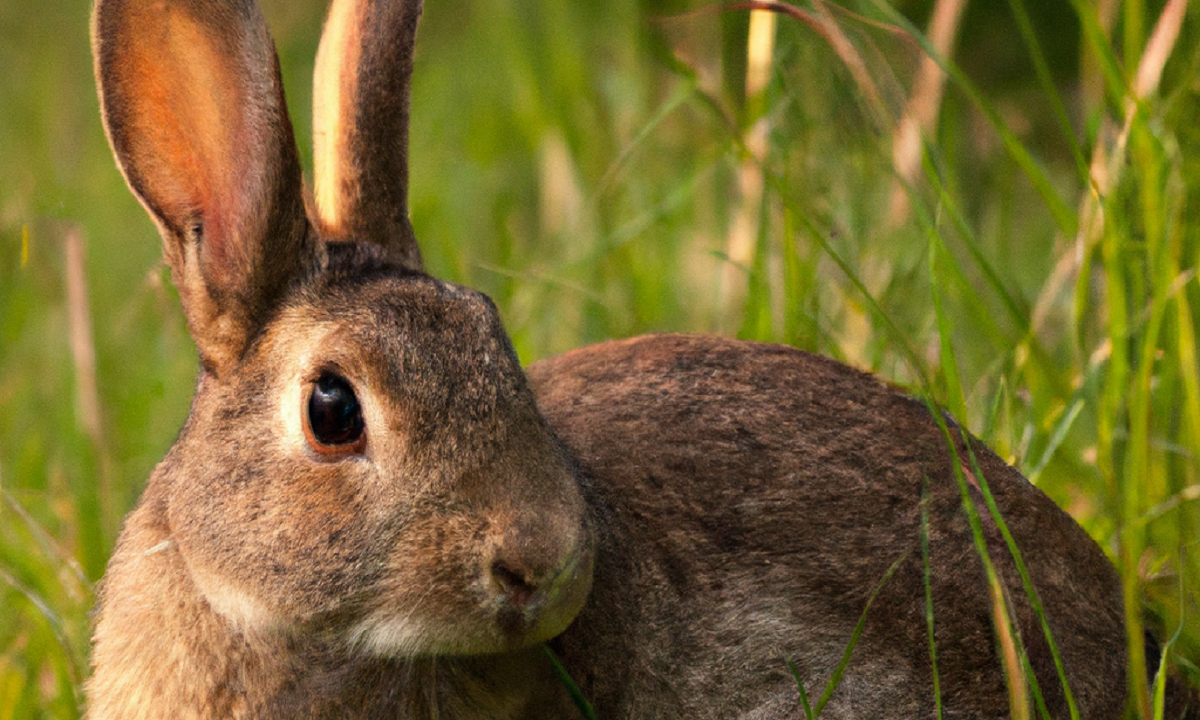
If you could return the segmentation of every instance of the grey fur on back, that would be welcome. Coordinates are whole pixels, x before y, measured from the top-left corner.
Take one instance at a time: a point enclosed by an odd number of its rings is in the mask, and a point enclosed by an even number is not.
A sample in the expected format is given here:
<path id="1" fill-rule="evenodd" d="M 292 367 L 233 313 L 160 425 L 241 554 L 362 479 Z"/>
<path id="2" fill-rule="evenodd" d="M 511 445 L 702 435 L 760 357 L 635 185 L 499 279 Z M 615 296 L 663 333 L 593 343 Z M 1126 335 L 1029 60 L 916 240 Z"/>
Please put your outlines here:
<path id="1" fill-rule="evenodd" d="M 895 561 L 902 564 L 874 601 L 852 663 L 822 717 L 934 717 L 921 547 L 921 497 L 928 494 L 930 564 L 939 673 L 946 717 L 1009 717 L 1007 693 L 996 652 L 991 607 L 981 563 L 972 542 L 945 438 L 925 405 L 860 372 L 799 350 L 708 337 L 654 336 L 587 348 L 536 364 L 529 371 L 540 409 L 581 464 L 586 494 L 601 527 L 592 596 L 574 625 L 554 642 L 603 717 L 731 717 L 761 707 L 753 717 L 801 717 L 798 694 L 785 660 L 795 660 L 814 703 L 840 660 L 869 597 Z M 1119 717 L 1124 707 L 1124 638 L 1118 578 L 1101 551 L 1063 511 L 977 441 L 970 447 L 1023 555 L 1043 604 L 1083 718 Z M 985 519 L 989 551 L 1006 583 L 1041 690 L 1054 717 L 1067 716 L 1054 666 L 1011 559 L 993 523 Z M 957 452 L 972 477 L 969 455 L 960 438 Z M 971 497 L 986 518 L 987 512 L 977 491 Z"/>

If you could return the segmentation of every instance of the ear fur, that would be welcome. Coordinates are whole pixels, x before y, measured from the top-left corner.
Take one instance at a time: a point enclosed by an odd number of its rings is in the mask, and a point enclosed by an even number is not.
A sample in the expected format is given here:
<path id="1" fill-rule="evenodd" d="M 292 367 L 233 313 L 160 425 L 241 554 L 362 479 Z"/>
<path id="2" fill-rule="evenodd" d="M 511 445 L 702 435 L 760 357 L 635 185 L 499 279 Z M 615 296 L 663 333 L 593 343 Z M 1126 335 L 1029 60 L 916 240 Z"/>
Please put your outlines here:
<path id="1" fill-rule="evenodd" d="M 364 240 L 386 247 L 409 269 L 421 270 L 421 258 L 407 215 L 407 155 L 410 82 L 417 24 L 422 8 L 421 0 L 333 0 L 317 56 L 314 83 L 314 145 L 315 204 L 322 233 L 336 239 Z"/>
<path id="2" fill-rule="evenodd" d="M 275 50 L 262 15 L 251 0 L 97 0 L 93 18 L 93 46 L 104 125 L 120 167 L 131 188 L 157 224 L 190 327 L 206 367 L 218 373 L 235 362 L 291 281 L 306 271 L 318 253 L 304 211 L 302 176 L 284 100 Z"/>

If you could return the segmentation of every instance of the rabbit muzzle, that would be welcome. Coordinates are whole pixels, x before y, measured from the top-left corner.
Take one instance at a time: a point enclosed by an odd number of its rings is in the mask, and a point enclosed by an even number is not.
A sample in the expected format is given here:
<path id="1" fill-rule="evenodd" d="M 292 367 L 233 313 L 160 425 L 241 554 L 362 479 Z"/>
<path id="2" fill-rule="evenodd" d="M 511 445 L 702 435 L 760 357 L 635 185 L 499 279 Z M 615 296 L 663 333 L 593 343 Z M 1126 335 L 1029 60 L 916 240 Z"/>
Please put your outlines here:
<path id="1" fill-rule="evenodd" d="M 536 522 L 525 526 L 504 528 L 498 535 L 490 553 L 485 558 L 484 571 L 499 629 L 518 647 L 549 639 L 563 630 L 579 611 L 590 589 L 592 570 L 592 551 L 582 532 L 571 533 L 560 527 L 546 527 L 545 519 L 539 517 Z"/>
<path id="2" fill-rule="evenodd" d="M 517 651 L 553 637 L 565 630 L 582 608 L 591 589 L 594 541 L 591 523 L 574 508 L 537 514 L 528 511 L 518 514 L 494 507 L 476 512 L 433 519 L 423 528 L 411 526 L 396 546 L 391 567 L 374 598 L 374 606 L 361 615 L 347 635 L 359 652 L 376 657 L 409 657 L 433 655 L 465 656 Z"/>

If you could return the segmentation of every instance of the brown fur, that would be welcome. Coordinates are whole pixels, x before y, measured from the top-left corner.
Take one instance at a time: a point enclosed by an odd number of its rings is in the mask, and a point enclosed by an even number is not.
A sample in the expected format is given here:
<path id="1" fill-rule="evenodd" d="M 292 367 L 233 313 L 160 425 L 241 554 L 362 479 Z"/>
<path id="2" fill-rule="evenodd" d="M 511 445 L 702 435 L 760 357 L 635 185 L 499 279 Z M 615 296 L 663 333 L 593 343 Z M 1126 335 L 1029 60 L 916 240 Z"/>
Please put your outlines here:
<path id="1" fill-rule="evenodd" d="M 934 707 L 920 538 L 928 532 L 937 658 L 946 717 L 1004 717 L 1009 713 L 984 567 L 967 524 L 957 469 L 982 517 L 989 555 L 1005 585 L 1005 601 L 1051 715 L 1066 717 L 1065 700 L 1047 642 L 981 490 L 989 487 L 1028 567 L 1083 718 L 1117 718 L 1124 708 L 1124 636 L 1118 578 L 1102 552 L 1072 520 L 1014 470 L 947 420 L 948 436 L 925 405 L 863 373 L 793 349 L 709 337 L 655 336 L 588 347 L 521 370 L 491 302 L 476 292 L 424 276 L 405 213 L 407 93 L 419 0 L 336 5 L 317 69 L 329 132 L 318 138 L 317 188 L 334 203 L 305 214 L 298 162 L 267 29 L 251 0 L 99 0 L 94 25 L 97 72 L 106 128 L 122 171 L 158 226 L 203 364 L 189 420 L 128 519 L 102 585 L 95 630 L 89 716 L 113 718 L 560 718 L 575 712 L 536 644 L 548 639 L 603 718 L 800 718 L 791 660 L 814 700 L 840 661 L 869 598 L 878 590 L 848 670 L 823 717 L 932 718 Z M 306 424 L 314 385 L 329 372 L 343 379 L 360 403 L 365 432 L 352 446 L 320 447 Z"/>
<path id="2" fill-rule="evenodd" d="M 835 668 L 869 595 L 895 561 L 907 556 L 873 605 L 849 671 L 826 711 L 830 717 L 932 717 L 933 702 L 919 539 L 921 494 L 929 493 L 931 576 L 941 689 L 948 716 L 1008 717 L 1006 691 L 996 656 L 988 597 L 980 561 L 971 541 L 945 438 L 925 406 L 863 373 L 794 349 L 706 337 L 658 336 L 590 347 L 532 366 L 529 371 L 541 410 L 584 467 L 589 503 L 603 514 L 592 598 L 572 627 L 558 641 L 569 667 L 608 717 L 727 717 L 764 704 L 781 709 L 767 717 L 798 717 L 797 692 L 784 658 L 795 661 L 814 700 Z M 1032 573 L 1084 718 L 1118 717 L 1124 705 L 1124 642 L 1117 577 L 1101 551 L 1064 512 L 976 441 L 971 448 Z M 995 525 L 987 522 L 991 556 L 1004 576 L 1041 687 L 1056 718 L 1066 715 L 1050 657 Z M 958 459 L 971 463 L 960 437 Z"/>

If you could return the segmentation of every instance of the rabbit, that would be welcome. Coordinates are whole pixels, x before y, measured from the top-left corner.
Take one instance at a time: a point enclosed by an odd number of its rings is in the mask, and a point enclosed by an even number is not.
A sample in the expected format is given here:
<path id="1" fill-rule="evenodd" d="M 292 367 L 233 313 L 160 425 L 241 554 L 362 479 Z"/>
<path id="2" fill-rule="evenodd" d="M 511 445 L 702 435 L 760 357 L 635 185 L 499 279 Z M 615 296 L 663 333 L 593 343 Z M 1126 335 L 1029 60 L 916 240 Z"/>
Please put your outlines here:
<path id="1" fill-rule="evenodd" d="M 947 416 L 873 376 L 798 349 L 708 336 L 654 335 L 593 345 L 522 368 L 492 302 L 481 293 L 425 275 L 406 207 L 408 94 L 420 0 L 333 0 L 314 71 L 314 186 L 306 191 L 269 31 L 253 0 L 97 0 L 91 28 L 103 122 L 120 170 L 156 225 L 201 364 L 190 415 L 124 525 L 98 594 L 87 711 L 90 718 L 569 718 L 580 712 L 542 645 L 552 650 L 600 718 L 803 718 L 799 682 L 814 703 L 850 648 L 844 675 L 821 707 L 824 718 L 933 718 L 1004 718 L 1029 690 L 1006 686 L 1001 635 L 1015 636 L 1050 717 L 1119 718 L 1126 704 L 1126 644 L 1121 583 L 1106 555 L 1064 511 Z M 987 488 L 1014 541 L 1047 624 L 1043 626 L 997 520 L 984 503 Z M 973 537 L 967 507 L 975 506 L 995 586 Z"/>

